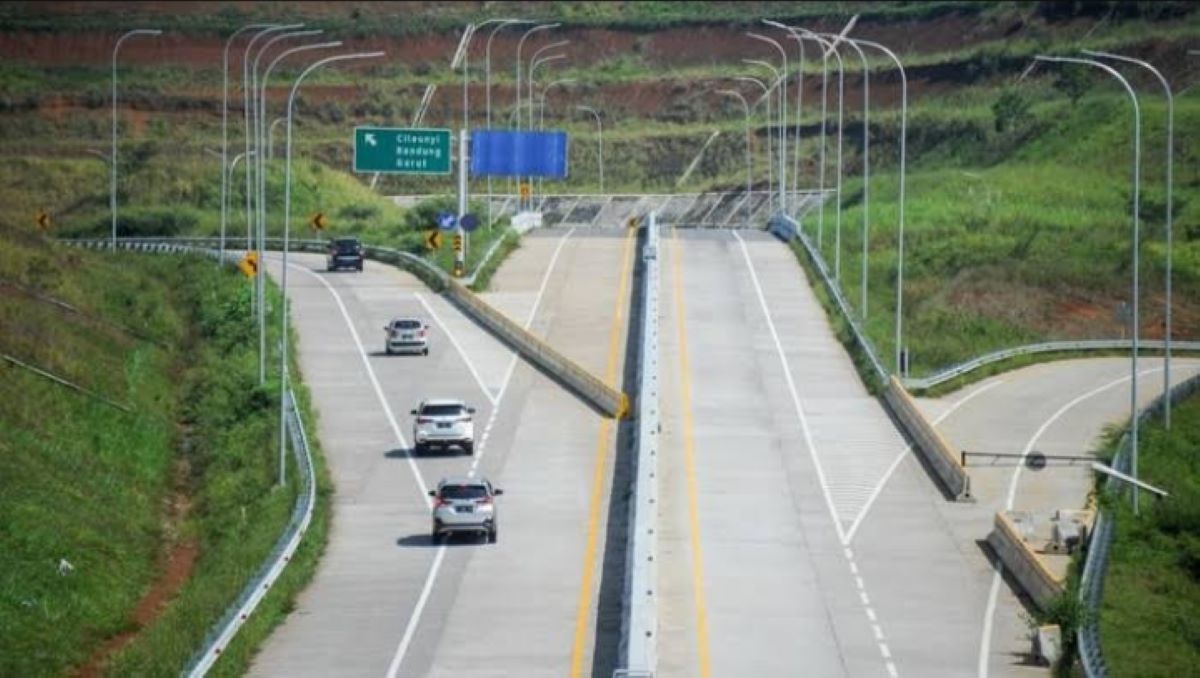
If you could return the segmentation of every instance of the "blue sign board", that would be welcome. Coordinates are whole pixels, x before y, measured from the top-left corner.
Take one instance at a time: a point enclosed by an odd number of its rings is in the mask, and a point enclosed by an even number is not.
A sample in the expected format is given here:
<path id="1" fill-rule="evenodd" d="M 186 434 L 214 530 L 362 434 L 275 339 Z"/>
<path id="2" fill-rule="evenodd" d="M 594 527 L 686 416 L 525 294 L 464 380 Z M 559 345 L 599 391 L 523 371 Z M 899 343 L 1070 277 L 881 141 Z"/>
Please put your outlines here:
<path id="1" fill-rule="evenodd" d="M 557 130 L 537 132 L 486 129 L 473 131 L 471 135 L 470 166 L 471 175 L 476 177 L 487 176 L 535 177 L 562 179 L 567 178 L 567 148 L 568 138 L 566 132 Z"/>
<path id="2" fill-rule="evenodd" d="M 442 230 L 449 231 L 454 229 L 456 225 L 456 218 L 454 214 L 450 212 L 440 212 L 436 218 L 438 227 Z"/>

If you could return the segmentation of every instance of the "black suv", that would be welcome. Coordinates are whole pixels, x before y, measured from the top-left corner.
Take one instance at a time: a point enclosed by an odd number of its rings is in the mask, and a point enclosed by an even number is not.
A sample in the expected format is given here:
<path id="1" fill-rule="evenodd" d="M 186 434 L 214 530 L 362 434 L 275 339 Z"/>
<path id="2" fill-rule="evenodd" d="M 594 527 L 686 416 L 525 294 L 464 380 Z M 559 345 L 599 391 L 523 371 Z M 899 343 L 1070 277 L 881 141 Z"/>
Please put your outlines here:
<path id="1" fill-rule="evenodd" d="M 330 240 L 327 250 L 327 270 L 334 271 L 340 268 L 353 268 L 361 272 L 364 264 L 363 248 L 359 240 L 354 237 L 345 237 Z"/>

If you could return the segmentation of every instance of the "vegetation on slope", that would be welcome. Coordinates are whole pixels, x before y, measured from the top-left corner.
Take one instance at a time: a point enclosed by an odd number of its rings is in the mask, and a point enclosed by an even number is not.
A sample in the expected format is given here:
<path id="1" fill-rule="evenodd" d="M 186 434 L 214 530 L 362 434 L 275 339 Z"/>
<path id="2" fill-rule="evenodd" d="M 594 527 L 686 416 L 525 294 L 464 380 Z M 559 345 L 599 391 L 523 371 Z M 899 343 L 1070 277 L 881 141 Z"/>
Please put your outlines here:
<path id="1" fill-rule="evenodd" d="M 30 371 L 7 364 L 0 399 L 0 621 L 7 651 L 0 653 L 0 673 L 7 675 L 59 674 L 84 666 L 115 675 L 176 674 L 272 547 L 288 519 L 298 483 L 294 476 L 286 488 L 276 488 L 277 385 L 257 386 L 257 335 L 249 321 L 249 289 L 241 277 L 205 258 L 92 253 L 53 246 L 39 237 L 5 231 L 0 238 L 0 350 L 83 386 L 130 411 L 68 389 Z M 264 622 L 276 623 L 288 601 L 311 575 L 328 520 L 323 500 L 312 530 L 288 574 L 263 607 Z M 236 671 L 268 628 L 256 623 L 226 669 Z"/>

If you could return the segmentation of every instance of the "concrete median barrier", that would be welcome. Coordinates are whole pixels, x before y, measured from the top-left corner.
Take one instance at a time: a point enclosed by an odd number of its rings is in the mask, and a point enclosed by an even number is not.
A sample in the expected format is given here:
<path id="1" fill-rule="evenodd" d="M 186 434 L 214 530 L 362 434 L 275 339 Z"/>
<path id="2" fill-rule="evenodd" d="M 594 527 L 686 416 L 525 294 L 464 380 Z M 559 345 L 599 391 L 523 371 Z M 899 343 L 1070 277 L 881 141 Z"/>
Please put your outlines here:
<path id="1" fill-rule="evenodd" d="M 1043 610 L 1056 598 L 1062 595 L 1065 589 L 1063 581 L 1054 575 L 1041 558 L 1024 539 L 1019 528 L 1012 518 L 1004 512 L 999 512 L 995 515 L 994 528 L 988 538 L 988 543 L 1025 593 Z"/>
<path id="2" fill-rule="evenodd" d="M 898 421 L 923 457 L 934 470 L 948 491 L 957 500 L 971 500 L 970 479 L 960 461 L 959 456 L 946 440 L 926 419 L 902 384 L 896 377 L 890 377 L 884 392 L 884 399 Z"/>

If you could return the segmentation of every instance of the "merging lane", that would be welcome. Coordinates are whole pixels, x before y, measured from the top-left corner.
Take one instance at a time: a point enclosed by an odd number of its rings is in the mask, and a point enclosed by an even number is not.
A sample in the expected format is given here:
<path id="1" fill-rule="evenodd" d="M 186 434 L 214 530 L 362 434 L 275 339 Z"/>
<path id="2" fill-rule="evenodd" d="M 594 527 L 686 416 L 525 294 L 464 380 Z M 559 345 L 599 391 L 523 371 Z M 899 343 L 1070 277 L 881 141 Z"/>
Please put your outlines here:
<path id="1" fill-rule="evenodd" d="M 293 255 L 289 281 L 293 324 L 299 337 L 297 355 L 318 416 L 317 428 L 335 487 L 333 524 L 328 548 L 316 576 L 285 623 L 270 638 L 250 669 L 254 675 L 446 676 L 451 675 L 560 675 L 589 671 L 596 592 L 594 581 L 603 547 L 603 517 L 607 515 L 608 479 L 615 432 L 602 416 L 530 366 L 411 275 L 369 260 L 363 273 L 326 273 L 321 256 Z M 620 356 L 611 350 L 610 333 L 625 333 L 628 245 L 623 231 L 576 233 L 550 230 L 529 235 L 494 279 L 490 302 L 596 374 L 620 374 Z M 444 476 L 475 471 L 507 491 L 498 501 L 500 536 L 495 546 L 458 539 L 441 548 L 430 543 L 427 489 Z M 411 455 L 411 410 L 422 398 L 457 397 L 476 407 L 476 457 L 454 454 Z M 398 314 L 425 317 L 433 327 L 430 356 L 387 356 L 382 353 L 384 324 Z M 278 275 L 278 259 L 271 259 L 268 269 Z"/>

